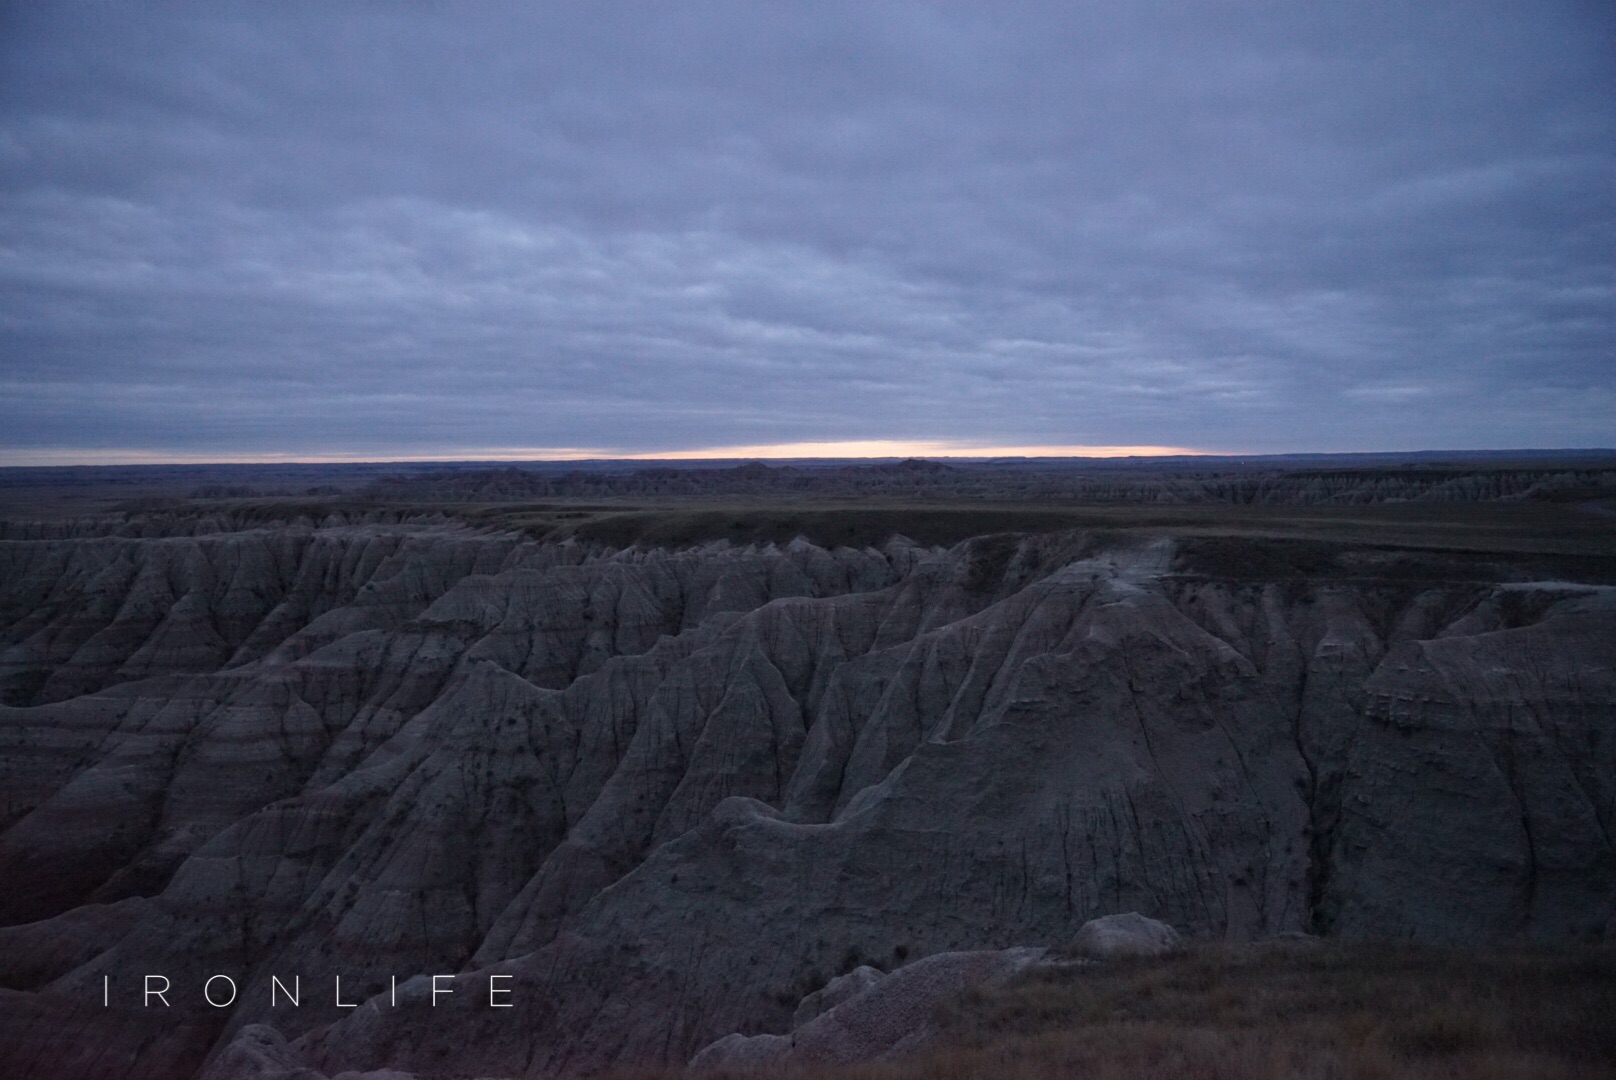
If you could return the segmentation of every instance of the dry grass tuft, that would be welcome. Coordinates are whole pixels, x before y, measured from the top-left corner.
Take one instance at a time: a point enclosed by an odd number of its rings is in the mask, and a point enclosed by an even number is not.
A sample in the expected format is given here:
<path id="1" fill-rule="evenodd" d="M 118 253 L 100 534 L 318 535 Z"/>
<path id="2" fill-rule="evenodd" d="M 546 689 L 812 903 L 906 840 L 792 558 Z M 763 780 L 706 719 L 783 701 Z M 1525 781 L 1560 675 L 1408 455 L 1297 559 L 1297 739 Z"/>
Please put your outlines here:
<path id="1" fill-rule="evenodd" d="M 1607 945 L 1579 951 L 1440 949 L 1395 945 L 1280 942 L 1246 946 L 1197 945 L 1161 959 L 1124 960 L 1032 974 L 954 1002 L 938 1018 L 945 1037 L 939 1048 L 904 1061 L 788 1073 L 800 1080 L 1028 1080 L 1057 1077 L 1129 1080 L 1418 1080 L 1616 1077 L 1616 950 Z"/>

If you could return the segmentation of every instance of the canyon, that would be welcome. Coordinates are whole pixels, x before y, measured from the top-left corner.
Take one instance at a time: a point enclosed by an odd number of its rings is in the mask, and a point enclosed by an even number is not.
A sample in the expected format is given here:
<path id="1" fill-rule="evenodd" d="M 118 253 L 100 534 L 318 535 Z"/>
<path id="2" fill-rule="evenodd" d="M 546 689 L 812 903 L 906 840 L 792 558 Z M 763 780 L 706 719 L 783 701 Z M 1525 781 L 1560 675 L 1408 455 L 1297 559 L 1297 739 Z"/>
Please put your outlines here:
<path id="1" fill-rule="evenodd" d="M 311 511 L 308 501 L 145 506 L 95 519 L 9 522 L 0 552 L 0 1046 L 11 1077 L 324 1076 L 389 1068 L 420 1077 L 570 1075 L 623 1066 L 679 1066 L 719 1039 L 790 1031 L 802 1001 L 851 971 L 896 972 L 942 954 L 1061 947 L 1093 918 L 1139 911 L 1197 942 L 1251 942 L 1298 935 L 1439 945 L 1602 942 L 1616 936 L 1616 568 L 1612 526 L 1597 511 L 1523 532 L 1518 518 L 1413 518 L 1402 505 L 1351 518 L 1059 518 L 980 533 L 981 505 L 846 507 L 884 524 L 849 543 L 822 507 L 563 506 L 349 505 L 337 497 Z M 242 989 L 227 1008 L 209 1006 L 203 984 L 221 973 Z M 141 1002 L 145 974 L 173 981 L 170 1008 Z M 674 540 L 624 535 L 652 520 L 693 533 Z M 272 978 L 309 990 L 295 1009 L 271 1000 Z M 962 539 L 935 525 L 957 511 Z"/>

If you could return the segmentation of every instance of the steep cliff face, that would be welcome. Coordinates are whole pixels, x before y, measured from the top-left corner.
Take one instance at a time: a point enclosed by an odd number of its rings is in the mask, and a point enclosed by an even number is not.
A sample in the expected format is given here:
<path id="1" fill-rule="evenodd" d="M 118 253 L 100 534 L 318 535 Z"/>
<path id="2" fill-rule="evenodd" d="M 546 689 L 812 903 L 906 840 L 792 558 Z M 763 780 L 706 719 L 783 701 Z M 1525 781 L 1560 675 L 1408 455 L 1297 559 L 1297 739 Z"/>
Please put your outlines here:
<path id="1" fill-rule="evenodd" d="M 1443 941 L 1592 938 L 1616 932 L 1616 589 L 1487 573 L 1411 581 L 1392 554 L 1341 549 L 1307 572 L 1212 572 L 1168 538 L 1106 544 L 1085 535 L 983 537 L 949 549 L 786 547 L 608 551 L 436 528 L 368 526 L 177 538 L 14 541 L 0 545 L 6 708 L 0 711 L 1 1040 L 19 1075 L 170 1075 L 254 1060 L 266 1021 L 292 1042 L 273 1053 L 329 1073 L 392 1066 L 423 1074 L 539 1074 L 616 1062 L 679 1061 L 726 1032 L 785 1031 L 800 998 L 861 963 L 887 970 L 933 952 L 1058 943 L 1094 916 L 1138 909 L 1199 937 L 1256 938 L 1291 930 Z M 228 1010 L 203 1003 L 202 981 L 223 972 L 243 989 Z M 173 1008 L 141 1008 L 141 975 L 171 980 Z M 270 1003 L 271 975 L 309 989 L 297 1010 Z M 488 976 L 510 975 L 512 1010 L 487 1008 Z M 432 1006 L 426 976 L 456 972 L 457 994 Z"/>

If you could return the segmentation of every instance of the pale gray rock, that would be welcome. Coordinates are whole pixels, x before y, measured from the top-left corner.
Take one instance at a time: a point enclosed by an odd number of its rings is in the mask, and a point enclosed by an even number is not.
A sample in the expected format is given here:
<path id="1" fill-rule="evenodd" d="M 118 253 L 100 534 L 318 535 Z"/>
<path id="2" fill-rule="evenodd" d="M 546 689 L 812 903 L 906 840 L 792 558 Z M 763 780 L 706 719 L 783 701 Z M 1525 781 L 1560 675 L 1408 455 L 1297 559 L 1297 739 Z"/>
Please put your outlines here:
<path id="1" fill-rule="evenodd" d="M 789 1036 L 762 1034 L 748 1036 L 732 1032 L 700 1051 L 690 1062 L 690 1068 L 698 1073 L 722 1069 L 749 1071 L 778 1067 L 787 1062 L 793 1043 Z"/>
<path id="2" fill-rule="evenodd" d="M 835 977 L 822 988 L 806 996 L 799 1004 L 792 1018 L 791 1025 L 793 1029 L 799 1028 L 809 1021 L 838 1004 L 865 991 L 885 977 L 885 973 L 867 965 L 862 965 L 844 975 Z"/>
<path id="3" fill-rule="evenodd" d="M 948 550 L 709 546 L 618 551 L 413 524 L 225 530 L 204 536 L 47 536 L 0 542 L 0 835 L 0 1054 L 17 1077 L 187 1076 L 241 1053 L 288 1069 L 492 1076 L 678 1062 L 733 1031 L 785 1037 L 799 1003 L 837 971 L 895 968 L 869 994 L 936 955 L 1068 942 L 1093 918 L 1146 911 L 1193 939 L 1258 940 L 1294 931 L 1449 941 L 1600 939 L 1616 926 L 1616 591 L 1579 584 L 1382 578 L 1373 552 L 1347 573 L 1275 580 L 1183 570 L 1170 543 L 1100 548 L 1084 535 L 979 538 Z M 102 978 L 163 971 L 178 993 L 166 1015 L 100 1008 Z M 466 990 L 438 1007 L 385 1003 L 390 975 L 403 987 L 429 973 L 457 973 Z M 312 992 L 296 1013 L 268 1005 L 268 975 L 297 973 Z M 228 1011 L 201 1005 L 201 980 L 224 971 L 245 988 Z M 511 975 L 512 1010 L 477 1006 L 493 973 Z M 329 991 L 337 975 L 366 1005 L 339 1012 Z"/>
<path id="4" fill-rule="evenodd" d="M 1177 931 L 1169 925 L 1134 912 L 1092 919 L 1080 928 L 1070 944 L 1071 950 L 1078 955 L 1095 959 L 1161 956 L 1180 944 L 1181 938 Z"/>
<path id="5" fill-rule="evenodd" d="M 327 1080 L 325 1075 L 304 1065 L 295 1051 L 275 1028 L 266 1024 L 252 1024 L 243 1028 L 201 1074 L 201 1080 Z M 404 1075 L 388 1070 L 375 1080 L 412 1080 Z"/>
<path id="6" fill-rule="evenodd" d="M 935 1035 L 934 1018 L 938 1007 L 972 989 L 997 984 L 1045 960 L 1047 953 L 1043 948 L 1013 948 L 1008 950 L 942 953 L 921 959 L 883 977 L 860 979 L 861 989 L 794 1025 L 788 1035 L 727 1036 L 698 1052 L 689 1063 L 694 1070 L 852 1064 L 915 1051 Z"/>

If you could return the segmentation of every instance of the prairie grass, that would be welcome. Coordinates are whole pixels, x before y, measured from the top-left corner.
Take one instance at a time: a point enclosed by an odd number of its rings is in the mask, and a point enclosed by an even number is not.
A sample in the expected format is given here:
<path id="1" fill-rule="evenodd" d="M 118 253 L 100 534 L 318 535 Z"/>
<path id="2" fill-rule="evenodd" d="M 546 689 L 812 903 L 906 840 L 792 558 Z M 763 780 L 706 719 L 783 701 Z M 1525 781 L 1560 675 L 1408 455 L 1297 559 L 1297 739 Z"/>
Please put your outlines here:
<path id="1" fill-rule="evenodd" d="M 1424 948 L 1407 945 L 1347 945 L 1319 942 L 1277 942 L 1244 946 L 1199 945 L 1160 959 L 1123 960 L 1035 972 L 996 988 L 977 991 L 938 1010 L 935 1048 L 901 1061 L 784 1072 L 708 1074 L 727 1077 L 785 1076 L 808 1080 L 1028 1080 L 1053 1077 L 1146 1080 L 1421 1080 L 1616 1077 L 1616 950 L 1609 945 L 1577 950 Z"/>

